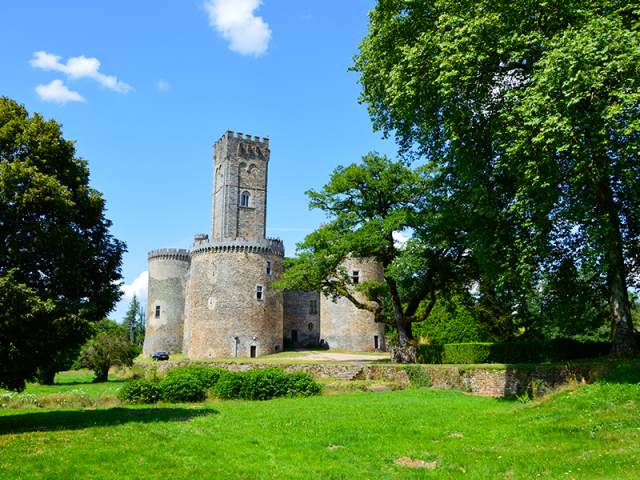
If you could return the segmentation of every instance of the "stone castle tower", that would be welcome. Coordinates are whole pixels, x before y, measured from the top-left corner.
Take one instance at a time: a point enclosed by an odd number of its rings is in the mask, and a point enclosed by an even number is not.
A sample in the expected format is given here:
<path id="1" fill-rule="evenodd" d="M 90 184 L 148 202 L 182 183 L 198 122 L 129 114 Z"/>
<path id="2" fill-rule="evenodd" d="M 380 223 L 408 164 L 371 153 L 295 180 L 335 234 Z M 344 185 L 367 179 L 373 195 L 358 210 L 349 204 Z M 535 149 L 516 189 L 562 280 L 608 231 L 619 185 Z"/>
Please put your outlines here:
<path id="1" fill-rule="evenodd" d="M 197 234 L 190 250 L 162 249 L 149 252 L 149 280 L 146 333 L 143 354 L 147 358 L 157 351 L 184 352 L 191 359 L 215 357 L 255 357 L 276 353 L 282 349 L 285 336 L 303 347 L 309 343 L 321 344 L 326 330 L 327 346 L 357 351 L 384 350 L 383 325 L 374 323 L 369 313 L 361 311 L 349 304 L 332 304 L 315 292 L 282 292 L 272 289 L 271 285 L 280 279 L 283 271 L 284 245 L 279 239 L 265 237 L 268 165 L 270 157 L 269 140 L 227 131 L 213 147 L 213 182 L 211 235 Z M 354 264 L 353 269 L 361 273 L 363 279 L 373 278 L 374 266 Z M 323 327 L 323 308 L 329 314 L 327 325 Z M 351 334 L 347 331 L 353 328 L 362 329 Z"/>

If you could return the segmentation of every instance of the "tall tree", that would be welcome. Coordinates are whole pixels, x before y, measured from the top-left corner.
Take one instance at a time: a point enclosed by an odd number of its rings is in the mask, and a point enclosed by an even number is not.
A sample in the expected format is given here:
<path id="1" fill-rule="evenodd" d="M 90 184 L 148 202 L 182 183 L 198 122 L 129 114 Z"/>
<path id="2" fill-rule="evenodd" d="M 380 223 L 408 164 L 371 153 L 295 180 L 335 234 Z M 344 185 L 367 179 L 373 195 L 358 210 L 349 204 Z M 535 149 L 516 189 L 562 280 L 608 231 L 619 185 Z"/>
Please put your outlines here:
<path id="1" fill-rule="evenodd" d="M 138 345 L 141 341 L 141 335 L 143 342 L 144 330 L 144 325 L 142 322 L 144 318 L 142 307 L 135 294 L 134 294 L 128 310 L 125 315 L 123 322 L 123 326 L 128 333 L 131 344 Z"/>
<path id="2" fill-rule="evenodd" d="M 57 352 L 83 344 L 91 333 L 90 325 L 108 313 L 120 297 L 121 258 L 126 246 L 109 234 L 110 221 L 104 217 L 105 203 L 101 194 L 89 186 L 89 173 L 86 161 L 76 157 L 73 142 L 63 139 L 60 125 L 52 120 L 46 121 L 38 114 L 30 116 L 24 107 L 3 96 L 0 100 L 0 242 L 3 246 L 0 252 L 0 387 L 18 390 L 24 389 L 25 381 L 34 379 L 38 367 L 44 366 Z"/>
<path id="3" fill-rule="evenodd" d="M 575 262 L 598 266 L 608 288 L 613 355 L 637 354 L 627 295 L 628 282 L 635 277 L 638 263 L 638 222 L 640 181 L 638 159 L 640 64 L 637 6 L 614 0 L 497 2 L 490 0 L 380 0 L 370 15 L 370 30 L 354 60 L 363 88 L 361 100 L 367 103 L 375 128 L 395 134 L 402 151 L 408 155 L 424 155 L 441 166 L 441 178 L 450 190 L 450 198 L 465 206 L 466 214 L 456 220 L 468 234 L 469 245 L 488 271 L 499 270 L 499 282 L 518 276 L 530 285 L 540 267 L 549 268 L 559 261 L 553 254 L 558 243 L 575 245 Z"/>
<path id="4" fill-rule="evenodd" d="M 368 154 L 361 163 L 336 168 L 328 184 L 319 192 L 309 191 L 310 207 L 322 209 L 332 220 L 298 244 L 297 258 L 288 261 L 288 268 L 276 286 L 283 289 L 319 291 L 331 298 L 344 297 L 357 307 L 372 312 L 376 321 L 390 325 L 397 330 L 398 346 L 403 347 L 412 339 L 411 324 L 427 318 L 436 301 L 436 293 L 457 277 L 467 249 L 459 242 L 444 242 L 439 234 L 431 229 L 433 221 L 438 214 L 434 206 L 433 192 L 429 187 L 430 173 L 427 167 L 412 170 L 401 162 L 395 162 L 375 154 Z M 350 256 L 362 260 L 375 260 L 384 267 L 384 282 L 364 281 L 355 285 L 343 262 Z M 402 246 L 394 237 L 394 232 L 413 231 L 412 239 Z"/>

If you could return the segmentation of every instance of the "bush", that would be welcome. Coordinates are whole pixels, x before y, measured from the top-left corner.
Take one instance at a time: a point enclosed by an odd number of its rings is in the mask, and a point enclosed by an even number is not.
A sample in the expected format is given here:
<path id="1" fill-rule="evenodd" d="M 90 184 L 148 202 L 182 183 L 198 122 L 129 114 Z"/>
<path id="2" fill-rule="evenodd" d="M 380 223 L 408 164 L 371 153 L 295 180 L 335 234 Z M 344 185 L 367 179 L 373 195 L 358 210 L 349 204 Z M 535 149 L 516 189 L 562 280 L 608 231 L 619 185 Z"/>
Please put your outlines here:
<path id="1" fill-rule="evenodd" d="M 437 345 L 422 345 L 418 347 L 418 362 L 425 364 L 467 364 L 490 363 L 512 363 L 510 364 L 557 362 L 600 356 L 608 353 L 611 345 L 607 342 L 581 342 L 571 339 L 557 339 L 548 341 L 513 342 L 505 343 L 476 343 Z"/>
<path id="2" fill-rule="evenodd" d="M 225 371 L 219 378 L 213 390 L 213 395 L 222 399 L 235 399 L 239 397 L 242 386 L 243 378 L 242 373 Z"/>
<path id="3" fill-rule="evenodd" d="M 288 338 L 284 338 L 283 341 L 283 350 L 294 350 L 295 348 L 295 343 L 292 339 Z"/>
<path id="4" fill-rule="evenodd" d="M 286 385 L 284 372 L 280 369 L 276 367 L 270 367 L 263 370 L 255 369 L 244 373 L 242 382 L 242 386 L 239 393 L 239 398 L 250 400 L 266 400 L 278 396 L 282 396 L 285 392 Z"/>
<path id="5" fill-rule="evenodd" d="M 207 390 L 204 385 L 198 381 L 192 376 L 188 374 L 182 374 L 178 373 L 167 377 L 158 384 L 160 394 L 162 399 L 173 403 L 190 402 L 198 402 L 207 399 Z"/>
<path id="6" fill-rule="evenodd" d="M 262 370 L 256 369 L 244 373 L 232 372 L 226 372 L 219 379 L 212 394 L 222 399 L 267 400 L 276 397 L 284 396 L 289 397 L 318 395 L 321 391 L 321 387 L 313 378 L 311 374 L 303 372 L 299 372 L 288 374 L 276 367 L 270 367 Z"/>
<path id="7" fill-rule="evenodd" d="M 406 365 L 404 369 L 409 379 L 410 385 L 413 388 L 426 388 L 431 387 L 432 383 L 430 374 L 424 369 L 420 366 L 416 365 Z"/>
<path id="8" fill-rule="evenodd" d="M 305 397 L 320 394 L 322 389 L 321 385 L 316 382 L 311 374 L 304 372 L 295 372 L 290 374 L 285 374 L 285 381 L 284 396 L 288 397 L 303 396 Z"/>
<path id="9" fill-rule="evenodd" d="M 118 398 L 126 403 L 135 404 L 145 404 L 157 402 L 160 398 L 160 391 L 157 383 L 142 378 L 138 378 L 126 382 L 124 386 L 117 393 Z"/>
<path id="10" fill-rule="evenodd" d="M 201 384 L 204 388 L 209 389 L 214 387 L 221 375 L 228 371 L 219 367 L 214 368 L 204 365 L 189 365 L 189 366 L 177 368 L 178 369 L 171 370 L 167 373 L 167 377 L 170 377 L 178 375 L 185 375 L 191 377 L 195 381 Z"/>

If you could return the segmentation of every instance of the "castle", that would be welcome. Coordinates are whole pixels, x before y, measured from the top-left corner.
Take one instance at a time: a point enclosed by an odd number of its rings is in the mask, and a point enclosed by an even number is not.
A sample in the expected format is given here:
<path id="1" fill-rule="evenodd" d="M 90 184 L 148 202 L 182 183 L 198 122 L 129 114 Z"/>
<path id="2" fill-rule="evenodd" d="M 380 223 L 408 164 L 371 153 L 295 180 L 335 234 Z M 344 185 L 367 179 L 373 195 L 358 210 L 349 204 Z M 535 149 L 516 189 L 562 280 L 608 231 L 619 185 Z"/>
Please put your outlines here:
<path id="1" fill-rule="evenodd" d="M 385 350 L 383 324 L 375 323 L 371 313 L 357 308 L 344 298 L 334 302 L 317 292 L 279 291 L 270 287 L 280 279 L 283 271 L 284 245 L 280 239 L 266 237 L 267 173 L 270 156 L 269 139 L 227 131 L 213 147 L 213 183 L 211 235 L 198 234 L 188 251 L 183 249 L 162 249 L 148 252 L 149 274 L 146 331 L 143 353 L 148 358 L 156 351 L 183 352 L 191 359 L 222 357 L 257 357 L 282 351 L 285 337 L 299 346 L 305 346 L 310 343 L 351 351 L 368 351 Z M 348 259 L 345 263 L 355 283 L 370 279 L 382 280 L 382 269 L 379 264 Z"/>

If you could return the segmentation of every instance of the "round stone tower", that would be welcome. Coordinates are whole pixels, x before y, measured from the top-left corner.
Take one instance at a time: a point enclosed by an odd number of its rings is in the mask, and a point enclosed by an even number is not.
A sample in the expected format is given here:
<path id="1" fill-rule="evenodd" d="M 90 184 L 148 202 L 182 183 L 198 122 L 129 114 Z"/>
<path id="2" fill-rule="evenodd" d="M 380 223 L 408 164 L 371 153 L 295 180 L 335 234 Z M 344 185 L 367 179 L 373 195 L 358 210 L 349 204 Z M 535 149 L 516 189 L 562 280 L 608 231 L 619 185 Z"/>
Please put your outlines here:
<path id="1" fill-rule="evenodd" d="M 213 183 L 211 240 L 202 235 L 197 236 L 190 250 L 191 261 L 188 314 L 184 335 L 188 340 L 186 352 L 190 359 L 217 357 L 256 357 L 274 353 L 282 349 L 283 333 L 283 293 L 270 288 L 281 276 L 285 248 L 279 239 L 265 238 L 268 163 L 270 158 L 269 139 L 227 131 L 213 147 Z"/>
<path id="2" fill-rule="evenodd" d="M 161 249 L 149 252 L 148 256 L 149 266 L 149 277 L 145 340 L 143 350 L 143 356 L 148 357 L 159 351 L 165 351 L 172 354 L 183 349 L 184 322 L 185 318 L 185 302 L 188 286 L 190 261 L 188 252 L 183 249 Z"/>
<path id="3" fill-rule="evenodd" d="M 195 242 L 191 248 L 191 285 L 188 330 L 184 335 L 189 337 L 187 355 L 192 359 L 215 357 L 256 357 L 276 353 L 282 349 L 283 329 L 283 292 L 271 289 L 271 285 L 282 277 L 283 243 L 277 239 L 257 239 L 247 240 L 238 238 Z"/>
<path id="4" fill-rule="evenodd" d="M 321 325 L 320 337 L 322 343 L 332 349 L 337 349 L 361 352 L 386 351 L 386 346 L 384 340 L 384 324 L 375 322 L 373 313 L 355 307 L 348 299 L 341 297 L 335 302 L 321 294 L 320 299 Z M 369 280 L 384 281 L 383 274 L 383 267 L 375 261 L 362 262 L 350 257 L 344 263 L 355 284 Z M 367 303 L 361 294 L 356 293 L 356 297 L 360 302 Z"/>

